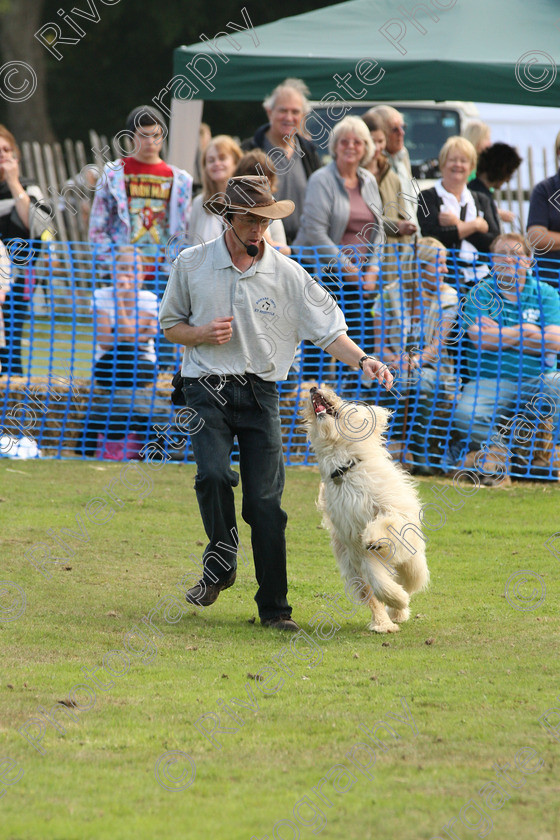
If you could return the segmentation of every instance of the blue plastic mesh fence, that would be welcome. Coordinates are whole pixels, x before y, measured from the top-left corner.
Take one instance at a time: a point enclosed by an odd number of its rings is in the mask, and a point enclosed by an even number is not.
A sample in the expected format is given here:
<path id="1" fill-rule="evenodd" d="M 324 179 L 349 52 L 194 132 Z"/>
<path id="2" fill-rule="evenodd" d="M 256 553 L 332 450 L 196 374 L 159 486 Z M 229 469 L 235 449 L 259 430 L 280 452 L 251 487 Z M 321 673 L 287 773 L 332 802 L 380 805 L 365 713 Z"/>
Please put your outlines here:
<path id="1" fill-rule="evenodd" d="M 443 473 L 472 466 L 487 474 L 501 469 L 518 478 L 556 479 L 560 465 L 559 423 L 560 373 L 555 370 L 560 349 L 559 266 L 540 279 L 538 265 L 510 259 L 511 283 L 506 289 L 503 270 L 499 278 L 484 254 L 468 265 L 457 252 L 448 252 L 446 268 L 431 274 L 415 258 L 411 245 L 385 246 L 384 260 L 371 275 L 345 273 L 340 260 L 326 259 L 315 248 L 300 249 L 293 257 L 329 291 L 344 311 L 350 336 L 366 351 L 386 360 L 395 374 L 395 385 L 390 393 L 305 341 L 299 346 L 288 379 L 278 385 L 287 464 L 315 463 L 297 414 L 313 383 L 326 383 L 346 399 L 384 405 L 393 411 L 388 439 L 394 457 L 417 468 Z M 142 288 L 134 281 L 126 292 L 119 291 L 119 270 L 115 257 L 86 243 L 32 242 L 21 246 L 10 278 L 0 278 L 5 296 L 0 333 L 0 456 L 15 457 L 128 459 L 159 456 L 163 460 L 192 461 L 189 436 L 194 422 L 187 409 L 177 409 L 170 401 L 172 375 L 180 367 L 181 353 L 155 328 L 158 304 L 166 284 L 163 261 L 144 260 Z"/>

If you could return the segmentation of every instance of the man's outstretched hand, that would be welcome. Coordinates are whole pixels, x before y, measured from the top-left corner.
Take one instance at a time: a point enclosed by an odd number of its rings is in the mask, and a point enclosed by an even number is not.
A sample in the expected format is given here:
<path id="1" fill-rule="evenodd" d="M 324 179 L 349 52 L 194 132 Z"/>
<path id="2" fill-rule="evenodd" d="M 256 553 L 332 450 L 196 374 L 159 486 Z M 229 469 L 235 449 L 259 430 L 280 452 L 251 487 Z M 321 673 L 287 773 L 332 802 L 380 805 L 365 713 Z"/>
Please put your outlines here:
<path id="1" fill-rule="evenodd" d="M 390 390 L 392 386 L 394 377 L 388 367 L 381 360 L 369 358 L 363 362 L 363 371 L 371 380 L 375 379 L 388 390 Z"/>

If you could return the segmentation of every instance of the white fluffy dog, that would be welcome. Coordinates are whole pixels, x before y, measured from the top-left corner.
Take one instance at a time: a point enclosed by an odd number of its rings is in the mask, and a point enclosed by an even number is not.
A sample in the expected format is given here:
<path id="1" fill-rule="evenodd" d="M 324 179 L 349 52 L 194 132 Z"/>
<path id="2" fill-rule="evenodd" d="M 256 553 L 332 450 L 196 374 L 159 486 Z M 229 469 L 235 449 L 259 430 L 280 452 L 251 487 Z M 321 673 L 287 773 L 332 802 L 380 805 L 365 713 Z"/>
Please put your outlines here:
<path id="1" fill-rule="evenodd" d="M 379 633 L 397 632 L 399 623 L 408 620 L 410 595 L 426 587 L 429 577 L 425 554 L 425 544 L 419 519 L 420 503 L 412 481 L 402 468 L 393 462 L 386 448 L 384 436 L 391 412 L 381 407 L 343 401 L 329 388 L 313 388 L 303 410 L 303 416 L 309 438 L 317 457 L 322 480 L 318 506 L 323 515 L 323 522 L 330 529 L 332 546 L 342 577 L 347 581 L 355 581 L 363 603 L 367 603 L 372 613 L 370 629 Z"/>

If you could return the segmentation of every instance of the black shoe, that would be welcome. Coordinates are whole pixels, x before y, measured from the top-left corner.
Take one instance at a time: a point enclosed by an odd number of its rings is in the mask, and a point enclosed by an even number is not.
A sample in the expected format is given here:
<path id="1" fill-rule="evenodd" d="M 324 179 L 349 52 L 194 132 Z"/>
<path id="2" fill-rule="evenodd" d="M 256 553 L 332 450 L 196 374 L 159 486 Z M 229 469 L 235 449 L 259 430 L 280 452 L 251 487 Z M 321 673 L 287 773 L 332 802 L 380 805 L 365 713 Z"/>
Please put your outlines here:
<path id="1" fill-rule="evenodd" d="M 298 632 L 300 628 L 290 615 L 282 614 L 266 619 L 261 619 L 262 626 L 269 627 L 280 630 L 291 632 Z"/>
<path id="2" fill-rule="evenodd" d="M 235 569 L 228 577 L 215 583 L 207 582 L 202 580 L 197 584 L 186 592 L 186 601 L 191 604 L 204 607 L 213 604 L 217 599 L 221 591 L 232 586 L 237 578 Z"/>

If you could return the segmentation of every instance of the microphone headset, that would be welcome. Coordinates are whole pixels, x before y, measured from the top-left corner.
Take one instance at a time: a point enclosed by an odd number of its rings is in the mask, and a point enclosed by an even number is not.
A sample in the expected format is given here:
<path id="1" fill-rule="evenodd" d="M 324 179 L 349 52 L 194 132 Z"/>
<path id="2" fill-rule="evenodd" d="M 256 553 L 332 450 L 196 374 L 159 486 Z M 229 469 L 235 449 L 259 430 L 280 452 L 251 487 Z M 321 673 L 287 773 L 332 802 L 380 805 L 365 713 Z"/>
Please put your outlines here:
<path id="1" fill-rule="evenodd" d="M 245 247 L 247 255 L 253 258 L 257 256 L 259 252 L 258 247 L 252 244 L 247 245 L 238 235 L 231 224 L 231 228 L 230 228 L 240 243 Z"/>

